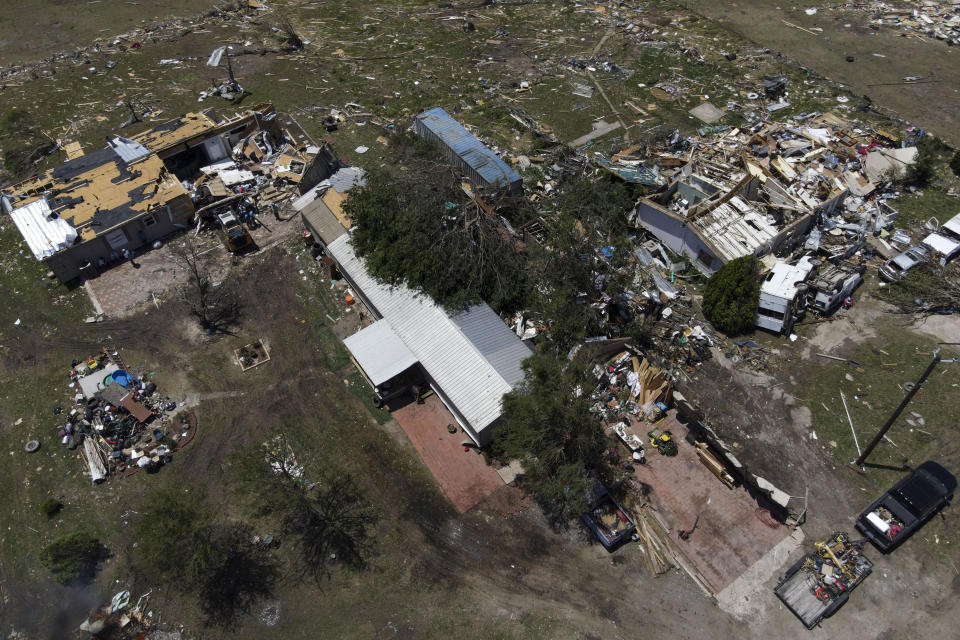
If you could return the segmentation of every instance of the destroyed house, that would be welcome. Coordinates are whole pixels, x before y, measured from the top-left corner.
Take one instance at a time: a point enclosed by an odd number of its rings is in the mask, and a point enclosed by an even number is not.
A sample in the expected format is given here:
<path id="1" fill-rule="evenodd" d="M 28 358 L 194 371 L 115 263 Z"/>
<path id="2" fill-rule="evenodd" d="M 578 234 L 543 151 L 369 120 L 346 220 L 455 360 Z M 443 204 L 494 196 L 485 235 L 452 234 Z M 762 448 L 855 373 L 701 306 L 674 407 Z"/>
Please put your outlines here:
<path id="1" fill-rule="evenodd" d="M 776 178 L 751 165 L 747 171 L 734 166 L 709 160 L 694 160 L 679 170 L 665 192 L 639 200 L 632 215 L 634 224 L 652 233 L 675 254 L 687 256 L 700 271 L 709 275 L 731 260 L 749 255 L 762 256 L 780 251 L 804 239 L 814 221 L 814 212 L 807 204 L 784 187 Z"/>
<path id="2" fill-rule="evenodd" d="M 211 110 L 188 114 L 128 138 L 113 135 L 105 148 L 73 157 L 62 165 L 2 191 L 3 210 L 10 215 L 34 256 L 47 264 L 56 277 L 65 282 L 81 277 L 88 277 L 119 261 L 127 250 L 135 252 L 191 224 L 200 186 L 210 198 L 231 196 L 232 178 L 290 183 L 294 183 L 301 194 L 329 174 L 336 163 L 330 149 L 315 145 L 293 120 L 280 118 L 271 105 L 264 104 L 225 120 Z M 204 173 L 203 169 L 212 163 L 218 170 Z"/>
<path id="3" fill-rule="evenodd" d="M 419 113 L 414 119 L 414 128 L 417 135 L 439 145 L 451 161 L 464 173 L 474 186 L 501 189 L 512 195 L 522 194 L 522 178 L 490 149 L 468 131 L 439 106 Z"/>
<path id="4" fill-rule="evenodd" d="M 4 210 L 10 215 L 34 256 L 45 262 L 56 276 L 65 282 L 87 274 L 92 275 L 107 264 L 119 260 L 125 248 L 133 250 L 153 242 L 188 224 L 194 209 L 190 196 L 175 175 L 168 170 L 161 159 L 139 142 L 115 136 L 110 139 L 106 148 L 78 157 L 41 175 L 4 190 L 2 198 Z"/>
<path id="5" fill-rule="evenodd" d="M 318 196 L 312 203 L 305 203 L 301 210 L 305 226 L 322 245 L 353 292 L 378 321 L 343 340 L 353 360 L 369 382 L 376 388 L 395 379 L 412 367 L 420 367 L 430 386 L 469 436 L 480 446 L 487 444 L 501 414 L 502 397 L 520 384 L 524 378 L 522 363 L 532 352 L 486 303 L 480 303 L 453 315 L 435 303 L 430 297 L 402 285 L 392 286 L 376 280 L 367 270 L 365 261 L 354 252 L 348 232 Z"/>

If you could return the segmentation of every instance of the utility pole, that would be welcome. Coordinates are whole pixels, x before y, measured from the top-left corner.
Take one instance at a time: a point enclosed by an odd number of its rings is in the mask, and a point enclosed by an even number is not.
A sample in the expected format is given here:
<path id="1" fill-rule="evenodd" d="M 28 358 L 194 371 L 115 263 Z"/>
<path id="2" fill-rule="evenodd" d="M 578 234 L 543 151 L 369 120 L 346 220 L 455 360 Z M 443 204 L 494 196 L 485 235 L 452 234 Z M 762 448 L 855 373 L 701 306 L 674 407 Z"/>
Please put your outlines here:
<path id="1" fill-rule="evenodd" d="M 941 360 L 940 351 L 942 350 L 938 347 L 935 352 L 932 360 L 917 382 L 908 392 L 905 397 L 884 425 L 862 453 L 856 460 L 854 464 L 861 467 L 864 467 L 864 462 L 892 425 L 913 397 L 919 390 L 922 385 L 936 366 Z"/>

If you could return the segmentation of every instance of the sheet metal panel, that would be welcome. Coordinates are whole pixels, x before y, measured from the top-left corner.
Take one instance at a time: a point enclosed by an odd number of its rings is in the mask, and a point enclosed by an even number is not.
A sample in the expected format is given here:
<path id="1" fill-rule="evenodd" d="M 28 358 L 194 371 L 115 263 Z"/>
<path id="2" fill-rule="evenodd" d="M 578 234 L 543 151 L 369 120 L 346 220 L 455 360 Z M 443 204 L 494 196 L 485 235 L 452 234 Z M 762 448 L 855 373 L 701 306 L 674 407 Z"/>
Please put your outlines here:
<path id="1" fill-rule="evenodd" d="M 77 231 L 67 222 L 58 216 L 51 217 L 51 211 L 45 198 L 41 198 L 28 204 L 13 210 L 10 215 L 36 259 L 41 260 L 71 246 L 77 238 Z"/>
<path id="2" fill-rule="evenodd" d="M 375 386 L 380 385 L 414 365 L 418 361 L 386 320 L 381 319 L 345 339 L 344 344 Z"/>

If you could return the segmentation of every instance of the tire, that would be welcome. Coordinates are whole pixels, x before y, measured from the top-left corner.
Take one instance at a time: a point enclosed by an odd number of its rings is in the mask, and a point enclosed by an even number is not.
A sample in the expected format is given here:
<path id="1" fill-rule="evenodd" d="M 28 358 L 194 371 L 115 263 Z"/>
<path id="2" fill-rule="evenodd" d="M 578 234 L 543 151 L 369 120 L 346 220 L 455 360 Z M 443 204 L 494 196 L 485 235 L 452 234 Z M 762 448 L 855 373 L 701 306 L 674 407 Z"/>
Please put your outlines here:
<path id="1" fill-rule="evenodd" d="M 40 449 L 40 442 L 36 440 L 30 440 L 24 445 L 24 450 L 29 453 L 33 453 Z"/>

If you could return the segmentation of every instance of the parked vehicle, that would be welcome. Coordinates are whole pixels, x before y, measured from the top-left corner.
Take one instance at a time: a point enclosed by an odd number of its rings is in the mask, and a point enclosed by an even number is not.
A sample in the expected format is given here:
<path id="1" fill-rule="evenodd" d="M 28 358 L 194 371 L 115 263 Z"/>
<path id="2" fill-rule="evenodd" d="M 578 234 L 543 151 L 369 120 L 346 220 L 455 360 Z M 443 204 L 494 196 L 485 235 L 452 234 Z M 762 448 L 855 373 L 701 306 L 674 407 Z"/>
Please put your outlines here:
<path id="1" fill-rule="evenodd" d="M 863 540 L 853 544 L 845 532 L 835 532 L 827 542 L 814 543 L 815 552 L 806 555 L 789 568 L 774 590 L 775 594 L 791 612 L 799 618 L 810 630 L 824 619 L 830 617 L 846 603 L 850 594 L 872 571 L 872 562 L 862 554 Z"/>
<path id="2" fill-rule="evenodd" d="M 855 522 L 856 529 L 869 539 L 880 551 L 886 553 L 899 546 L 948 502 L 957 486 L 957 479 L 939 464 L 928 460 L 920 465 L 861 513 Z"/>
<path id="3" fill-rule="evenodd" d="M 807 282 L 809 289 L 808 304 L 820 314 L 826 316 L 836 310 L 861 282 L 865 267 L 847 262 L 840 262 L 836 264 L 830 264 L 816 271 Z"/>
<path id="4" fill-rule="evenodd" d="M 928 235 L 922 243 L 941 264 L 945 265 L 960 253 L 960 212 L 938 228 L 935 232 Z"/>
<path id="5" fill-rule="evenodd" d="M 900 281 L 909 271 L 918 265 L 929 260 L 926 250 L 921 246 L 910 248 L 893 258 L 884 262 L 879 271 L 881 277 L 886 280 L 892 282 Z"/>
<path id="6" fill-rule="evenodd" d="M 239 252 L 253 243 L 252 237 L 244 226 L 231 210 L 227 210 L 217 215 L 217 219 L 221 227 L 222 235 L 222 239 L 228 250 L 232 252 Z"/>

